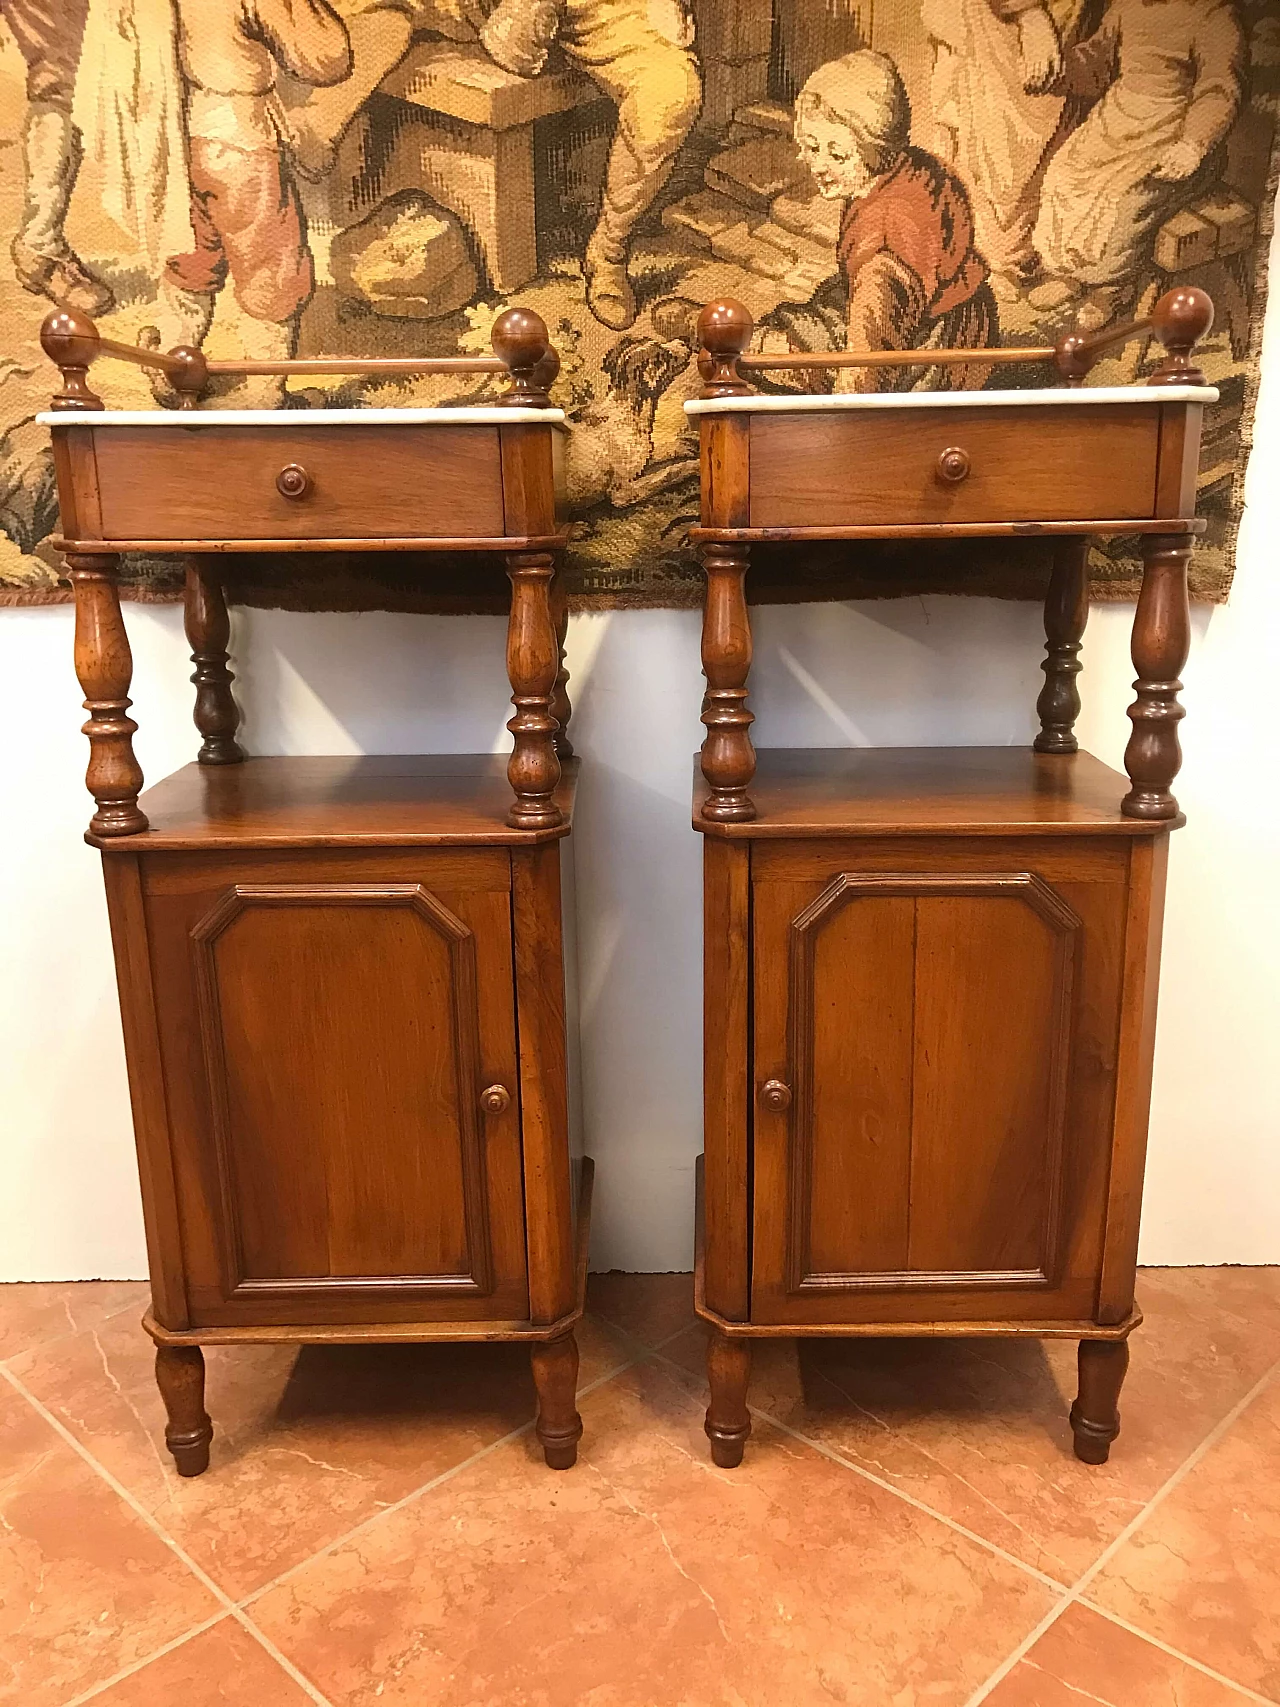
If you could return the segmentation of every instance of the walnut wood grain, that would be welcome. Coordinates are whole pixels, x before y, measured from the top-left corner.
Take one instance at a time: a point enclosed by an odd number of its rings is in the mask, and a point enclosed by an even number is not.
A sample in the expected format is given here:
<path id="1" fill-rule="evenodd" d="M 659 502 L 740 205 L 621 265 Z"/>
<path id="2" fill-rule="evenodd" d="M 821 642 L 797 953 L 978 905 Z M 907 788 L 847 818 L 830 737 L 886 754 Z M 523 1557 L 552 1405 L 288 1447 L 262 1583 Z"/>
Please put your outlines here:
<path id="1" fill-rule="evenodd" d="M 1082 706 L 1076 680 L 1081 668 L 1079 656 L 1088 614 L 1088 538 L 1060 540 L 1054 548 L 1052 572 L 1044 609 L 1047 654 L 1042 666 L 1046 681 L 1035 706 L 1041 727 L 1034 743 L 1035 751 L 1042 753 L 1075 753 L 1079 747 L 1074 728 Z"/>
<path id="2" fill-rule="evenodd" d="M 1133 728 L 1125 753 L 1125 766 L 1132 785 L 1120 808 L 1127 817 L 1149 820 L 1171 820 L 1179 817 L 1179 805 L 1170 790 L 1182 762 L 1177 728 L 1185 712 L 1177 697 L 1183 685 L 1179 678 L 1190 649 L 1190 616 L 1187 578 L 1191 546 L 1176 536 L 1154 535 L 1143 538 L 1143 577 L 1132 637 L 1132 658 L 1137 675 L 1135 700 L 1128 712 Z"/>
<path id="3" fill-rule="evenodd" d="M 548 1468 L 564 1471 L 576 1463 L 578 1441 L 582 1433 L 582 1420 L 576 1408 L 576 1392 L 579 1358 L 575 1336 L 571 1332 L 555 1340 L 533 1344 L 530 1350 L 531 1366 L 538 1399 L 538 1410 L 535 1429 Z"/>
<path id="4" fill-rule="evenodd" d="M 981 838 L 1008 834 L 1142 836 L 1170 826 L 1164 821 L 1140 821 L 1120 813 L 1126 778 L 1084 751 L 1073 755 L 1042 755 L 1027 747 L 901 748 L 758 749 L 752 791 L 757 816 L 746 824 L 710 822 L 701 811 L 710 790 L 697 761 L 694 767 L 693 825 L 704 835 L 756 843 L 849 835 L 890 838 L 920 833 Z"/>
<path id="5" fill-rule="evenodd" d="M 732 1468 L 740 1465 L 752 1425 L 747 1400 L 751 1363 L 750 1340 L 733 1339 L 719 1332 L 713 1332 L 708 1340 L 707 1365 L 710 1399 L 705 1418 L 704 1428 L 710 1442 L 713 1461 L 720 1468 Z"/>
<path id="6" fill-rule="evenodd" d="M 562 771 L 554 740 L 560 726 L 553 708 L 561 652 L 551 611 L 550 585 L 555 573 L 554 559 L 547 553 L 512 553 L 507 556 L 507 571 L 512 587 L 506 658 L 515 714 L 507 726 L 513 737 L 513 749 L 507 773 L 515 798 L 506 820 L 514 828 L 547 829 L 559 826 L 562 814 L 553 797 Z"/>
<path id="7" fill-rule="evenodd" d="M 1119 1395 L 1129 1363 L 1128 1341 L 1104 1342 L 1081 1340 L 1078 1353 L 1079 1390 L 1070 1412 L 1075 1454 L 1081 1461 L 1093 1465 L 1105 1463 L 1109 1457 L 1111 1443 L 1120 1432 Z"/>
<path id="8" fill-rule="evenodd" d="M 155 1354 L 156 1379 L 167 1413 L 165 1441 L 180 1476 L 188 1478 L 202 1474 L 208 1467 L 213 1428 L 204 1406 L 205 1371 L 203 1354 L 198 1347 L 159 1346 Z"/>
<path id="9" fill-rule="evenodd" d="M 122 838 L 148 829 L 148 819 L 137 803 L 144 778 L 131 744 L 138 725 L 129 715 L 132 657 L 120 607 L 117 580 L 118 559 L 111 554 L 71 554 L 65 562 L 75 595 L 75 667 L 90 718 L 83 728 L 91 747 L 85 783 L 98 805 L 88 827 L 93 837 Z"/>
<path id="10" fill-rule="evenodd" d="M 747 792 L 756 766 L 749 730 L 754 718 L 747 705 L 747 682 L 752 656 L 751 632 L 745 597 L 748 548 L 712 542 L 704 547 L 701 554 L 707 585 L 702 634 L 702 659 L 707 688 L 701 720 L 707 729 L 700 761 L 709 792 L 699 808 L 706 819 L 721 823 L 750 821 L 756 810 Z"/>
<path id="11" fill-rule="evenodd" d="M 223 589 L 216 564 L 204 558 L 192 558 L 186 565 L 184 595 L 184 626 L 195 670 L 191 679 L 196 689 L 193 720 L 202 737 L 197 763 L 213 766 L 244 762 L 245 755 L 236 738 L 241 716 L 231 687 L 234 679 L 228 663 L 230 624 Z"/>

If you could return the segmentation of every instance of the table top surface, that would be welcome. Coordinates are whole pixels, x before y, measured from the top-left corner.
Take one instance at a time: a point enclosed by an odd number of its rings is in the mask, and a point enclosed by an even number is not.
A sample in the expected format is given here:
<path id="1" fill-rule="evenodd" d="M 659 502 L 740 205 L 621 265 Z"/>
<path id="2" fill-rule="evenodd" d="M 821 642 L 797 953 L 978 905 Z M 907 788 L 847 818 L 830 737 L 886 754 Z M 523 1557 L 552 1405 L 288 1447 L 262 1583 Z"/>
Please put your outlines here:
<path id="1" fill-rule="evenodd" d="M 1033 388 L 1019 390 L 927 391 L 896 393 L 863 393 L 763 395 L 759 394 L 688 400 L 683 407 L 690 416 L 732 413 L 795 413 L 914 409 L 1080 407 L 1123 404 L 1214 403 L 1220 395 L 1216 387 L 1183 385 L 1155 386 L 1138 385 L 1125 387 Z"/>
<path id="2" fill-rule="evenodd" d="M 568 430 L 563 409 L 478 405 L 449 407 L 225 410 L 140 410 L 46 411 L 37 414 L 37 423 L 53 428 L 78 427 L 108 428 L 133 427 L 188 429 L 238 427 L 302 428 L 348 426 L 429 426 L 538 424 Z"/>
<path id="3" fill-rule="evenodd" d="M 505 823 L 513 798 L 505 754 L 270 756 L 224 766 L 189 764 L 146 790 L 139 800 L 152 828 L 133 836 L 89 840 L 107 853 L 297 847 L 529 845 L 569 833 L 579 761 L 566 760 L 555 798 L 565 817 L 565 825 L 549 830 L 514 829 Z"/>
<path id="4" fill-rule="evenodd" d="M 830 836 L 1079 834 L 1150 835 L 1174 827 L 1183 820 L 1151 822 L 1121 817 L 1120 802 L 1129 789 L 1129 780 L 1088 753 L 1040 755 L 1028 747 L 986 747 L 762 749 L 757 752 L 757 771 L 747 791 L 757 808 L 757 819 L 739 823 L 712 823 L 697 816 L 709 789 L 695 760 L 694 822 L 699 831 L 732 839 L 774 839 Z"/>

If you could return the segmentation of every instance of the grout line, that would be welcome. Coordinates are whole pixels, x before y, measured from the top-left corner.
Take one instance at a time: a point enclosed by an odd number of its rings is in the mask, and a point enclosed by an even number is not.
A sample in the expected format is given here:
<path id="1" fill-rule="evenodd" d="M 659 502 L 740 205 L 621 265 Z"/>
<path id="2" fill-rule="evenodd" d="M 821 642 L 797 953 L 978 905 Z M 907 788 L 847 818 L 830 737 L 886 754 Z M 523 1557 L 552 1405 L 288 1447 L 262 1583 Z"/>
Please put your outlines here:
<path id="1" fill-rule="evenodd" d="M 100 1319 L 95 1328 L 75 1326 L 46 1337 L 0 1361 L 0 1371 L 37 1351 L 43 1351 L 49 1347 L 61 1344 L 70 1339 L 96 1331 L 121 1315 L 136 1308 L 138 1300 L 134 1300 L 129 1303 L 123 1304 Z M 44 1284 L 40 1283 L 7 1283 L 0 1283 L 0 1290 L 7 1284 Z M 75 1282 L 65 1284 L 98 1284 L 93 1282 Z"/>
<path id="2" fill-rule="evenodd" d="M 1061 1593 L 1068 1593 L 1069 1585 L 1021 1559 L 994 1542 L 843 1455 L 838 1451 L 782 1422 L 775 1416 L 759 1407 L 747 1406 L 752 1415 L 895 1496 L 1055 1591 Z M 660 1361 L 688 1376 L 691 1372 L 663 1356 Z"/>
<path id="3" fill-rule="evenodd" d="M 749 1405 L 751 1414 L 875 1485 L 895 1495 L 909 1505 L 935 1520 L 1058 1593 L 1069 1593 L 1069 1585 L 1021 1559 L 1006 1549 L 848 1458 L 838 1451 L 783 1423 L 766 1411 Z"/>
<path id="4" fill-rule="evenodd" d="M 1082 1603 L 1101 1613 L 1102 1609 L 1084 1600 L 1085 1590 L 1149 1517 L 1218 1443 L 1248 1407 L 1265 1389 L 1280 1369 L 1280 1360 L 1276 1361 L 1204 1438 L 1200 1443 L 1170 1475 L 1141 1510 L 1085 1570 L 1056 1607 L 1052 1608 L 1040 1625 L 993 1673 L 965 1703 L 963 1707 L 978 1707 L 1038 1639 L 1074 1604 Z M 1153 1641 L 1142 1628 L 1123 1624 L 1133 1633 L 1145 1640 Z M 1169 1647 L 1168 1652 L 1181 1659 L 1185 1657 Z M 1190 1661 L 1198 1670 L 1208 1670 L 1198 1662 Z M 1152 1644 L 1160 1648 L 1166 1646 L 1157 1640 Z M 1241 1690 L 1243 1686 L 1233 1683 L 1232 1687 Z"/>
<path id="5" fill-rule="evenodd" d="M 240 1608 L 246 1608 L 315 1562 L 329 1555 L 369 1529 L 532 1430 L 536 1419 L 531 1419 L 474 1452 L 468 1457 L 443 1471 L 390 1505 L 382 1507 L 353 1528 L 242 1598 L 236 1605 Z M 589 1383 L 577 1389 L 576 1398 L 581 1399 L 629 1369 L 647 1360 L 653 1353 L 648 1351 L 608 1370 Z"/>
<path id="6" fill-rule="evenodd" d="M 1141 1640 L 1240 1694 L 1246 1699 L 1259 1703 L 1264 1707 L 1276 1707 L 1276 1698 L 1262 1696 L 1248 1686 L 1238 1682 L 1139 1627 L 1121 1616 L 1082 1596 L 1078 1603 L 1093 1613 L 1118 1626 Z"/>
<path id="7" fill-rule="evenodd" d="M 162 1658 L 226 1619 L 228 1615 L 225 1610 L 220 1610 L 217 1614 L 121 1669 L 103 1681 L 65 1703 L 61 1707 L 77 1707 L 99 1696 L 117 1684 L 144 1669 L 154 1661 Z"/>
<path id="8" fill-rule="evenodd" d="M 11 1370 L 0 1365 L 0 1376 L 19 1393 L 73 1450 L 116 1494 L 139 1518 L 144 1524 L 186 1567 L 232 1617 L 245 1628 L 304 1690 L 318 1707 L 333 1707 L 315 1686 L 285 1658 L 216 1582 L 158 1522 L 129 1489 L 124 1486 L 25 1385 Z"/>

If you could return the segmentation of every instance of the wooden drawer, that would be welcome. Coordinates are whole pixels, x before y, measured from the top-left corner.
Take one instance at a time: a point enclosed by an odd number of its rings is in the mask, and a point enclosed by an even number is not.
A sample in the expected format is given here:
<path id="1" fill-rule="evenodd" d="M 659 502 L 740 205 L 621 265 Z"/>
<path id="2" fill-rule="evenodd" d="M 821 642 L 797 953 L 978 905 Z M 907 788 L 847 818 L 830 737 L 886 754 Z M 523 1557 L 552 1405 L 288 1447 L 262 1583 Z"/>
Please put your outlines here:
<path id="1" fill-rule="evenodd" d="M 499 429 L 493 424 L 451 426 L 252 427 L 114 428 L 93 434 L 103 540 L 399 538 L 499 537 L 504 531 Z M 301 497 L 284 496 L 276 479 L 289 464 L 304 469 L 309 483 Z"/>
<path id="2" fill-rule="evenodd" d="M 1146 518 L 1154 515 L 1161 412 L 1157 401 L 1099 406 L 1066 412 L 990 407 L 753 414 L 750 432 L 750 526 L 755 527 L 818 527 Z M 959 479 L 946 479 L 939 461 L 950 450 L 962 451 L 967 469 Z"/>

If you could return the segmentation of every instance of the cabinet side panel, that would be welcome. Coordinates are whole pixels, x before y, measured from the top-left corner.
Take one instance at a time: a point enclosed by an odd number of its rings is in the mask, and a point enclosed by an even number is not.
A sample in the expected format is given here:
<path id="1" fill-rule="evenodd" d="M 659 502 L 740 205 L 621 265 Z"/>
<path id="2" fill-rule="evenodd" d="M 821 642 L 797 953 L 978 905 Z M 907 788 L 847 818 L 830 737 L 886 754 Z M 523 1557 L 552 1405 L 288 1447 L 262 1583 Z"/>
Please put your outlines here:
<path id="1" fill-rule="evenodd" d="M 1149 1118 L 1168 848 L 1168 833 L 1132 843 L 1124 941 L 1123 994 L 1116 1079 L 1113 1163 L 1108 1191 L 1106 1235 L 1097 1316 L 1103 1324 L 1122 1321 L 1132 1307 Z"/>
<path id="2" fill-rule="evenodd" d="M 534 848 L 512 850 L 513 915 L 524 1183 L 527 1232 L 530 1319 L 536 1323 L 552 1322 L 569 1311 L 574 1304 L 575 1254 L 568 1128 L 565 1002 L 559 843 L 551 842 Z"/>
<path id="3" fill-rule="evenodd" d="M 748 1049 L 750 960 L 749 885 L 749 846 L 708 837 L 704 838 L 704 1281 L 706 1305 L 729 1320 L 745 1320 L 748 1316 L 750 1209 L 749 1167 L 751 1068 Z"/>
<path id="4" fill-rule="evenodd" d="M 116 854 L 103 860 L 140 1178 L 154 1314 L 164 1327 L 177 1331 L 189 1325 L 183 1266 L 182 1241 L 150 957 L 149 936 L 137 857 Z"/>

